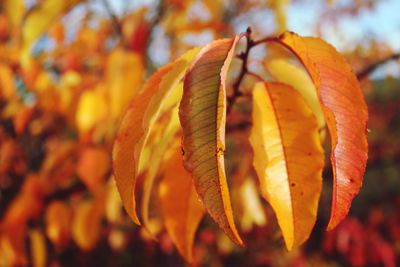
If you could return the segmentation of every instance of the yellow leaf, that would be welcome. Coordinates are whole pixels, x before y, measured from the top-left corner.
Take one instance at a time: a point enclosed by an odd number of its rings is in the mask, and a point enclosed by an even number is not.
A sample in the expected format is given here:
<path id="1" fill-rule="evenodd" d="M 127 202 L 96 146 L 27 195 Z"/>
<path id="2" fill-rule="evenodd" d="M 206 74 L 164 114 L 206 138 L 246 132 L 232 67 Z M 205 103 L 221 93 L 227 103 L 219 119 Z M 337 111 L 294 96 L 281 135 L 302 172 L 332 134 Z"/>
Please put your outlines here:
<path id="1" fill-rule="evenodd" d="M 318 38 L 302 37 L 288 31 L 275 40 L 290 49 L 300 60 L 310 75 L 317 89 L 319 98 L 330 134 L 332 147 L 331 158 L 334 180 L 331 216 L 327 229 L 333 229 L 347 215 L 353 199 L 360 190 L 368 156 L 367 132 L 368 110 L 358 81 L 350 66 L 343 57 L 330 45 Z"/>
<path id="2" fill-rule="evenodd" d="M 84 92 L 80 97 L 75 117 L 76 122 L 78 129 L 82 132 L 86 132 L 90 130 L 99 123 L 105 119 L 108 115 L 108 107 L 101 85 L 94 90 L 89 90 Z"/>
<path id="3" fill-rule="evenodd" d="M 253 127 L 251 132 L 250 141 L 254 151 L 254 165 L 260 181 L 262 194 L 270 203 L 275 212 L 287 246 L 289 250 L 305 241 L 308 237 L 315 223 L 319 198 L 322 184 L 322 173 L 324 161 L 324 154 L 319 140 L 317 122 L 312 112 L 298 92 L 287 85 L 278 83 L 257 83 L 253 91 Z"/>
<path id="4" fill-rule="evenodd" d="M 280 33 L 286 30 L 287 30 L 287 20 L 286 16 L 287 12 L 287 7 L 290 2 L 290 0 L 274 0 L 272 1 L 271 1 L 273 12 L 274 10 L 275 16 L 275 20 L 277 28 L 277 32 Z"/>
<path id="5" fill-rule="evenodd" d="M 149 139 L 146 143 L 146 147 L 151 149 L 149 157 L 149 161 L 147 161 L 148 168 L 146 172 L 144 177 L 142 199 L 142 218 L 144 226 L 146 227 L 150 234 L 154 236 L 155 232 L 150 228 L 149 217 L 149 206 L 151 194 L 154 182 L 158 171 L 162 161 L 165 157 L 166 151 L 170 146 L 171 142 L 178 131 L 180 126 L 179 122 L 178 111 L 178 107 L 177 105 L 180 97 L 176 99 L 175 106 L 169 113 L 167 117 L 168 122 L 162 122 L 163 126 L 157 127 L 158 134 L 157 137 L 149 142 Z M 178 90 L 182 93 L 182 84 L 180 82 Z"/>
<path id="6" fill-rule="evenodd" d="M 266 225 L 267 221 L 259 196 L 259 194 L 257 190 L 256 185 L 253 180 L 249 176 L 241 185 L 239 189 L 240 196 L 240 200 L 243 206 L 243 213 L 241 217 L 242 227 L 244 231 L 248 231 L 252 229 L 253 224 L 260 226 Z"/>
<path id="7" fill-rule="evenodd" d="M 11 69 L 6 65 L 4 64 L 0 64 L 0 99 L 5 98 L 3 99 L 9 100 L 17 95 L 16 94 L 16 90 L 14 84 L 14 76 Z"/>
<path id="8" fill-rule="evenodd" d="M 141 57 L 137 54 L 120 48 L 116 48 L 110 55 L 107 63 L 106 72 L 106 78 L 110 103 L 110 110 L 112 118 L 119 118 L 122 112 L 126 109 L 128 104 L 138 92 L 142 85 L 144 74 L 144 66 Z"/>
<path id="9" fill-rule="evenodd" d="M 101 232 L 101 220 L 103 213 L 101 205 L 102 203 L 96 200 L 86 200 L 77 207 L 75 215 L 72 224 L 72 235 L 73 239 L 80 248 L 85 251 L 91 250 L 95 246 L 97 242 L 100 238 Z"/>
<path id="10" fill-rule="evenodd" d="M 43 235 L 39 230 L 35 229 L 34 230 L 30 230 L 29 234 L 31 246 L 32 264 L 33 267 L 42 267 L 46 266 L 47 256 L 47 252 L 46 243 L 45 239 Z"/>
<path id="11" fill-rule="evenodd" d="M 88 188 L 91 192 L 95 192 L 99 186 L 102 186 L 106 174 L 109 170 L 110 164 L 109 152 L 105 149 L 101 147 L 90 147 L 81 149 L 77 165 L 77 173 L 82 181 Z"/>
<path id="12" fill-rule="evenodd" d="M 184 80 L 184 92 L 180 106 L 179 114 L 183 132 L 183 143 L 185 168 L 192 173 L 196 190 L 207 211 L 211 216 L 232 240 L 239 245 L 244 245 L 235 226 L 229 193 L 226 179 L 224 162 L 225 140 L 226 106 L 226 89 L 225 80 L 230 63 L 234 55 L 234 50 L 239 37 L 232 39 L 223 39 L 215 41 L 204 47 L 200 52 L 188 70 Z"/>
<path id="13" fill-rule="evenodd" d="M 60 201 L 55 201 L 47 206 L 45 216 L 46 230 L 46 234 L 53 244 L 60 246 L 67 244 L 71 237 L 71 225 L 72 219 L 71 212 L 67 205 Z"/>
<path id="14" fill-rule="evenodd" d="M 196 230 L 204 214 L 204 209 L 197 196 L 190 173 L 185 170 L 183 166 L 181 150 L 180 151 L 179 143 L 173 146 L 174 153 L 167 163 L 163 178 L 159 187 L 160 202 L 166 228 L 172 240 L 178 249 L 179 252 L 189 263 L 192 262 L 192 248 Z"/>
<path id="15" fill-rule="evenodd" d="M 24 14 L 25 10 L 24 0 L 5 0 L 3 3 L 5 11 L 5 12 L 9 18 L 13 27 L 19 26 L 20 23 Z"/>
<path id="16" fill-rule="evenodd" d="M 323 129 L 325 126 L 325 120 L 323 112 L 317 95 L 317 91 L 311 79 L 307 73 L 300 68 L 293 64 L 285 60 L 281 59 L 276 59 L 266 62 L 269 71 L 276 80 L 283 83 L 290 85 L 302 95 L 306 102 L 313 112 L 316 117 L 318 124 L 319 129 Z"/>
<path id="17" fill-rule="evenodd" d="M 49 72 L 45 71 L 41 71 L 35 81 L 35 87 L 34 85 L 35 90 L 39 93 L 50 93 L 45 91 L 53 88 L 53 84 L 54 84 L 53 80 Z"/>
<path id="18" fill-rule="evenodd" d="M 113 223 L 120 222 L 122 218 L 121 207 L 122 209 L 122 203 L 118 193 L 117 187 L 116 187 L 114 179 L 109 179 L 109 181 L 107 184 L 107 191 L 105 205 L 105 213 L 106 217 L 109 221 Z"/>
<path id="19" fill-rule="evenodd" d="M 136 211 L 135 186 L 139 170 L 141 156 L 145 143 L 158 116 L 168 97 L 182 78 L 187 67 L 197 53 L 199 49 L 193 49 L 182 56 L 175 61 L 163 67 L 154 74 L 146 83 L 141 91 L 132 101 L 121 123 L 113 148 L 113 165 L 116 183 L 126 211 L 135 223 L 140 224 Z"/>
<path id="20" fill-rule="evenodd" d="M 76 4 L 82 0 L 66 0 L 62 1 L 56 0 L 44 0 L 39 4 L 35 6 L 30 10 L 29 10 L 23 23 L 22 28 L 23 50 L 22 54 L 21 63 L 25 68 L 28 63 L 30 50 L 35 41 L 48 29 L 53 21 L 63 14 L 63 13 Z"/>

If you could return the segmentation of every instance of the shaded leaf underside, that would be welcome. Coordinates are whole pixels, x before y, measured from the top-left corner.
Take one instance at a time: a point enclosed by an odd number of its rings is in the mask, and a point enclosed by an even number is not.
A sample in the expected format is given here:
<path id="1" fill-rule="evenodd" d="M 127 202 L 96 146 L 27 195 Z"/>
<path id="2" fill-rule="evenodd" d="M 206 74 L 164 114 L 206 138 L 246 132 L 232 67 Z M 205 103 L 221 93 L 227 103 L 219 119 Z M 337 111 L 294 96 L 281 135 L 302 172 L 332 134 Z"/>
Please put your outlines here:
<path id="1" fill-rule="evenodd" d="M 168 97 L 176 86 L 182 78 L 188 65 L 197 53 L 199 49 L 194 49 L 189 51 L 175 61 L 163 67 L 150 77 L 139 94 L 133 99 L 121 123 L 113 148 L 113 166 L 117 188 L 121 196 L 126 211 L 135 223 L 140 224 L 136 211 L 135 187 L 136 181 L 140 171 L 139 167 L 144 165 L 140 163 L 144 146 L 152 128 L 164 104 L 167 104 Z"/>
<path id="2" fill-rule="evenodd" d="M 224 166 L 225 136 L 226 102 L 226 94 L 225 81 L 228 68 L 234 54 L 234 50 L 238 37 L 234 39 L 223 39 L 215 41 L 203 48 L 189 69 L 184 80 L 184 92 L 180 107 L 180 119 L 183 130 L 183 143 L 185 168 L 192 173 L 196 190 L 206 209 L 211 216 L 232 240 L 239 245 L 243 244 L 236 229 L 234 222 Z"/>
<path id="3" fill-rule="evenodd" d="M 172 146 L 175 151 L 168 162 L 159 189 L 160 202 L 166 228 L 171 238 L 181 254 L 188 262 L 192 262 L 192 248 L 196 230 L 204 214 L 204 209 L 201 203 L 198 199 L 194 186 L 192 178 L 190 174 L 183 166 L 181 151 L 179 145 Z"/>

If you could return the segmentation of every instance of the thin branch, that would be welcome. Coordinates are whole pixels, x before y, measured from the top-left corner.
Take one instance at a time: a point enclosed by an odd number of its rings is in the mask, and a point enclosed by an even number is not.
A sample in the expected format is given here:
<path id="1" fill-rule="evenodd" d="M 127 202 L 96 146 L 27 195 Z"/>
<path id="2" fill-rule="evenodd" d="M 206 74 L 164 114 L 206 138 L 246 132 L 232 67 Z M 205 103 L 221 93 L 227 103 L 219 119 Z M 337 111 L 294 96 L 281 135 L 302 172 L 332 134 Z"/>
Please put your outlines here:
<path id="1" fill-rule="evenodd" d="M 248 27 L 245 36 L 247 41 L 246 46 L 246 50 L 240 54 L 235 56 L 237 58 L 242 60 L 242 67 L 239 76 L 237 80 L 233 85 L 233 91 L 232 95 L 227 98 L 227 114 L 229 114 L 237 98 L 243 95 L 240 91 L 240 86 L 246 74 L 254 77 L 261 81 L 265 81 L 262 77 L 256 73 L 252 72 L 248 70 L 248 59 L 250 52 L 251 48 L 260 44 L 269 42 L 273 42 L 277 41 L 277 37 L 271 37 L 271 36 L 255 41 L 251 40 L 251 29 L 252 28 Z"/>
<path id="2" fill-rule="evenodd" d="M 397 53 L 393 54 L 388 57 L 374 63 L 366 67 L 357 73 L 357 77 L 360 81 L 361 80 L 365 78 L 375 70 L 382 65 L 392 60 L 396 60 L 400 58 L 400 53 Z"/>
<path id="3" fill-rule="evenodd" d="M 276 42 L 278 39 L 278 37 L 270 36 L 268 36 L 259 40 L 257 40 L 253 42 L 253 46 L 255 46 L 265 43 L 272 42 Z"/>
<path id="4" fill-rule="evenodd" d="M 107 0 L 102 0 L 103 5 L 111 19 L 111 20 L 114 30 L 118 36 L 121 36 L 122 32 L 121 26 L 119 21 L 117 17 L 111 8 Z"/>
<path id="5" fill-rule="evenodd" d="M 239 89 L 245 75 L 248 71 L 247 65 L 249 53 L 250 53 L 250 50 L 253 45 L 253 41 L 251 39 L 250 34 L 251 36 L 251 31 L 250 27 L 247 29 L 245 37 L 247 42 L 246 46 L 246 50 L 237 56 L 242 60 L 242 67 L 239 76 L 237 80 L 233 85 L 233 91 L 232 95 L 227 98 L 227 114 L 229 114 L 236 99 L 242 95 L 242 94 Z"/>

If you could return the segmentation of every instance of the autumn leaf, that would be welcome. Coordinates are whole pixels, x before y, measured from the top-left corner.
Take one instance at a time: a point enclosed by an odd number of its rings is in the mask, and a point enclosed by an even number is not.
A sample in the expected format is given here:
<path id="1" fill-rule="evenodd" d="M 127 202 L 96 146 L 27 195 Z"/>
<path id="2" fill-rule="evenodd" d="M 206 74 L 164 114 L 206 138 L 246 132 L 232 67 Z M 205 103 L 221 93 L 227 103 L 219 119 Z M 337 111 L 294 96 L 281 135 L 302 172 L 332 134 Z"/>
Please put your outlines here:
<path id="1" fill-rule="evenodd" d="M 275 212 L 287 246 L 289 250 L 301 244 L 308 238 L 316 220 L 318 203 L 322 185 L 322 173 L 324 162 L 324 154 L 319 139 L 317 122 L 312 112 L 299 93 L 287 85 L 279 83 L 258 83 L 253 90 L 253 127 L 251 132 L 250 141 L 254 151 L 254 164 L 260 183 L 262 194 L 268 200 Z"/>
<path id="2" fill-rule="evenodd" d="M 317 120 L 319 129 L 323 129 L 325 126 L 325 121 L 324 114 L 322 110 L 321 105 L 319 101 L 316 88 L 308 74 L 299 67 L 283 59 L 274 59 L 267 62 L 266 63 L 268 70 L 277 81 L 284 83 L 289 85 L 299 92 L 313 112 Z"/>
<path id="3" fill-rule="evenodd" d="M 29 235 L 31 247 L 32 262 L 32 266 L 35 267 L 42 267 L 46 266 L 47 257 L 47 253 L 46 240 L 43 234 L 40 230 L 36 229 L 34 229 L 29 231 Z"/>
<path id="4" fill-rule="evenodd" d="M 144 73 L 144 68 L 142 60 L 139 54 L 120 48 L 116 48 L 109 56 L 106 69 L 106 82 L 108 89 L 108 93 L 111 116 L 114 118 L 119 118 L 121 114 L 127 107 L 127 106 L 132 99 L 138 92 L 142 85 Z"/>
<path id="5" fill-rule="evenodd" d="M 196 190 L 207 211 L 211 216 L 232 240 L 239 245 L 244 245 L 236 229 L 234 222 L 224 166 L 226 106 L 226 89 L 225 80 L 230 63 L 234 55 L 235 46 L 239 38 L 238 36 L 233 39 L 222 39 L 213 42 L 203 48 L 188 70 L 184 80 L 184 93 L 181 101 L 179 114 L 183 132 L 183 142 L 185 168 L 192 173 Z"/>
<path id="6" fill-rule="evenodd" d="M 288 5 L 290 2 L 290 0 L 278 0 L 274 1 L 271 1 L 272 7 L 273 12 L 274 10 L 275 20 L 277 28 L 276 32 L 279 33 L 280 33 L 286 30 L 287 28 L 287 12 L 286 12 Z"/>
<path id="7" fill-rule="evenodd" d="M 106 190 L 105 211 L 105 215 L 108 221 L 113 222 L 111 223 L 116 223 L 122 220 L 122 204 L 121 199 L 119 195 L 118 190 L 115 183 L 114 177 L 111 177 L 108 182 L 107 185 Z"/>
<path id="8" fill-rule="evenodd" d="M 147 139 L 163 105 L 165 104 L 166 99 L 182 78 L 188 65 L 197 53 L 197 48 L 189 51 L 173 62 L 163 67 L 154 74 L 146 83 L 140 93 L 132 101 L 123 119 L 113 147 L 113 167 L 117 186 L 125 208 L 129 215 L 135 223 L 140 224 L 136 211 L 135 186 L 139 170 L 141 155 Z"/>
<path id="9" fill-rule="evenodd" d="M 107 104 L 105 92 L 100 84 L 98 87 L 93 90 L 87 90 L 80 96 L 77 108 L 75 115 L 75 120 L 78 128 L 81 133 L 87 132 L 91 130 L 98 124 L 106 119 L 108 114 L 109 108 Z"/>
<path id="10" fill-rule="evenodd" d="M 159 192 L 161 207 L 166 228 L 171 238 L 181 254 L 189 263 L 192 262 L 192 248 L 196 230 L 204 214 L 204 209 L 201 203 L 198 199 L 190 173 L 183 167 L 181 151 L 179 145 L 173 145 L 174 151 L 166 166 L 161 183 L 159 186 Z"/>
<path id="11" fill-rule="evenodd" d="M 368 156 L 368 147 L 366 134 L 368 115 L 367 107 L 358 81 L 346 60 L 331 46 L 320 39 L 308 37 L 301 37 L 293 33 L 287 32 L 279 37 L 277 41 L 291 50 L 300 60 L 307 70 L 317 88 L 319 99 L 321 103 L 330 135 L 332 148 L 331 157 L 334 179 L 332 207 L 330 220 L 327 229 L 331 230 L 347 215 L 353 199 L 360 190 Z"/>
<path id="12" fill-rule="evenodd" d="M 149 138 L 143 151 L 148 150 L 148 160 L 145 162 L 151 162 L 146 169 L 144 175 L 142 198 L 142 203 L 141 207 L 143 224 L 151 235 L 155 236 L 156 229 L 152 229 L 150 222 L 149 210 L 150 200 L 154 182 L 162 162 L 164 159 L 168 149 L 171 145 L 171 143 L 178 132 L 179 128 L 178 106 L 179 100 L 181 97 L 183 88 L 183 84 L 180 82 L 174 92 L 180 92 L 179 96 L 174 94 L 170 95 L 176 100 L 173 101 L 175 106 L 171 108 L 168 105 L 168 99 L 164 107 L 168 109 L 163 111 L 164 115 L 157 128 L 155 126 L 153 138 Z"/>
<path id="13" fill-rule="evenodd" d="M 76 210 L 72 223 L 72 237 L 73 239 L 81 250 L 88 251 L 94 248 L 96 244 L 101 237 L 101 227 L 102 229 L 101 221 L 104 211 L 104 205 L 101 198 L 95 199 L 86 200 L 80 203 Z"/>
<path id="14" fill-rule="evenodd" d="M 13 77 L 12 71 L 7 65 L 3 64 L 0 63 L 0 99 L 10 99 L 15 97 L 16 93 Z"/>
<path id="15" fill-rule="evenodd" d="M 55 201 L 47 206 L 45 213 L 46 234 L 52 243 L 57 246 L 61 246 L 66 245 L 71 238 L 71 229 L 72 213 L 68 206 L 64 203 L 60 201 Z"/>
<path id="16" fill-rule="evenodd" d="M 21 22 L 23 16 L 25 11 L 25 7 L 24 0 L 4 0 L 2 4 L 5 12 L 10 20 L 11 23 L 13 27 L 18 27 Z"/>
<path id="17" fill-rule="evenodd" d="M 267 219 L 264 213 L 264 211 L 259 194 L 256 183 L 250 177 L 246 177 L 245 181 L 240 185 L 239 192 L 240 199 L 239 200 L 242 204 L 243 212 L 241 220 L 241 223 L 243 231 L 250 231 L 254 225 L 263 226 L 267 224 Z"/>
<path id="18" fill-rule="evenodd" d="M 23 48 L 21 61 L 22 65 L 26 67 L 26 64 L 28 64 L 28 60 L 27 60 L 30 56 L 30 50 L 35 41 L 49 28 L 52 22 L 60 16 L 66 11 L 82 0 L 68 0 L 64 1 L 52 0 L 44 0 L 39 4 L 35 6 L 30 10 L 29 10 L 27 15 L 22 26 L 22 30 Z"/>
<path id="19" fill-rule="evenodd" d="M 95 192 L 98 187 L 101 186 L 105 175 L 109 171 L 110 163 L 109 155 L 105 149 L 100 147 L 89 147 L 82 150 L 79 156 L 77 167 L 77 173 L 83 182 L 88 188 L 91 192 Z"/>
<path id="20" fill-rule="evenodd" d="M 11 23 L 13 27 L 18 27 L 21 22 L 25 9 L 24 0 L 4 0 L 3 3 L 2 2 L 5 12 L 9 18 Z"/>
<path id="21" fill-rule="evenodd" d="M 0 244 L 0 256 L 5 258 L 6 266 L 22 266 L 27 265 L 26 258 L 24 254 L 26 231 L 29 220 L 33 220 L 39 217 L 43 205 L 42 201 L 45 194 L 45 189 L 43 181 L 34 175 L 30 175 L 25 178 L 25 180 L 20 192 L 18 194 L 7 210 L 0 226 L 1 227 Z M 1 259 L 0 262 L 1 264 L 3 259 Z"/>

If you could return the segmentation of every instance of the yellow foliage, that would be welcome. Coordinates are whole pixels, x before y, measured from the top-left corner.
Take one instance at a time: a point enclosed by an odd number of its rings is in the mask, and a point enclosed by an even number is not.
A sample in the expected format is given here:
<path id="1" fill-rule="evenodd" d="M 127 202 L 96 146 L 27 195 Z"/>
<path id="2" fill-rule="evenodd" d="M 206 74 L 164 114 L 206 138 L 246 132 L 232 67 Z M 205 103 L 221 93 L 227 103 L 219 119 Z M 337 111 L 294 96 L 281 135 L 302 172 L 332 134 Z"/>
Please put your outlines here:
<path id="1" fill-rule="evenodd" d="M 133 52 L 128 51 L 121 48 L 113 49 L 113 51 L 108 59 L 106 70 L 106 82 L 108 89 L 108 94 L 111 116 L 115 119 L 119 119 L 122 112 L 126 109 L 128 104 L 139 91 L 143 83 L 144 73 L 144 68 L 141 56 Z"/>
<path id="2" fill-rule="evenodd" d="M 259 177 L 262 194 L 271 205 L 275 212 L 287 246 L 289 250 L 303 243 L 309 236 L 316 220 L 318 202 L 322 186 L 322 173 L 324 162 L 324 154 L 320 143 L 316 119 L 300 94 L 287 85 L 279 83 L 257 83 L 253 90 L 253 124 L 250 139 L 254 152 L 254 166 Z"/>
<path id="3" fill-rule="evenodd" d="M 32 264 L 33 267 L 44 267 L 46 266 L 47 258 L 47 249 L 46 242 L 45 238 L 43 234 L 40 230 L 34 229 L 35 230 L 30 230 L 29 234 L 31 246 Z"/>
<path id="4" fill-rule="evenodd" d="M 10 99 L 14 97 L 15 97 L 15 88 L 13 76 L 11 69 L 6 65 L 0 63 L 0 98 Z"/>
<path id="5" fill-rule="evenodd" d="M 80 248 L 85 251 L 90 250 L 95 246 L 101 235 L 101 219 L 103 215 L 104 210 L 103 203 L 98 199 L 93 200 L 86 200 L 80 203 L 76 210 L 76 212 L 72 224 L 72 235 L 73 239 Z"/>
<path id="6" fill-rule="evenodd" d="M 317 119 L 319 129 L 325 129 L 325 120 L 324 116 L 319 99 L 318 100 L 317 90 L 311 79 L 305 71 L 293 64 L 283 59 L 274 59 L 267 62 L 266 63 L 268 70 L 277 81 L 290 85 L 302 95 L 306 102 L 313 112 Z"/>
<path id="7" fill-rule="evenodd" d="M 13 27 L 17 27 L 21 23 L 25 10 L 24 0 L 4 0 L 2 4 L 4 5 L 4 8 L 7 15 L 9 17 Z"/>
<path id="8" fill-rule="evenodd" d="M 55 20 L 60 16 L 68 9 L 75 4 L 82 0 L 66 0 L 62 1 L 56 0 L 42 0 L 41 3 L 34 7 L 28 12 L 23 24 L 22 31 L 22 35 L 23 45 L 21 57 L 21 63 L 24 68 L 28 67 L 29 63 L 30 54 L 30 50 L 35 41 L 50 27 L 51 23 Z"/>
<path id="9" fill-rule="evenodd" d="M 109 108 L 103 88 L 100 86 L 95 89 L 86 91 L 82 94 L 79 100 L 75 118 L 78 129 L 83 133 L 88 131 L 107 118 L 109 110 Z"/>

